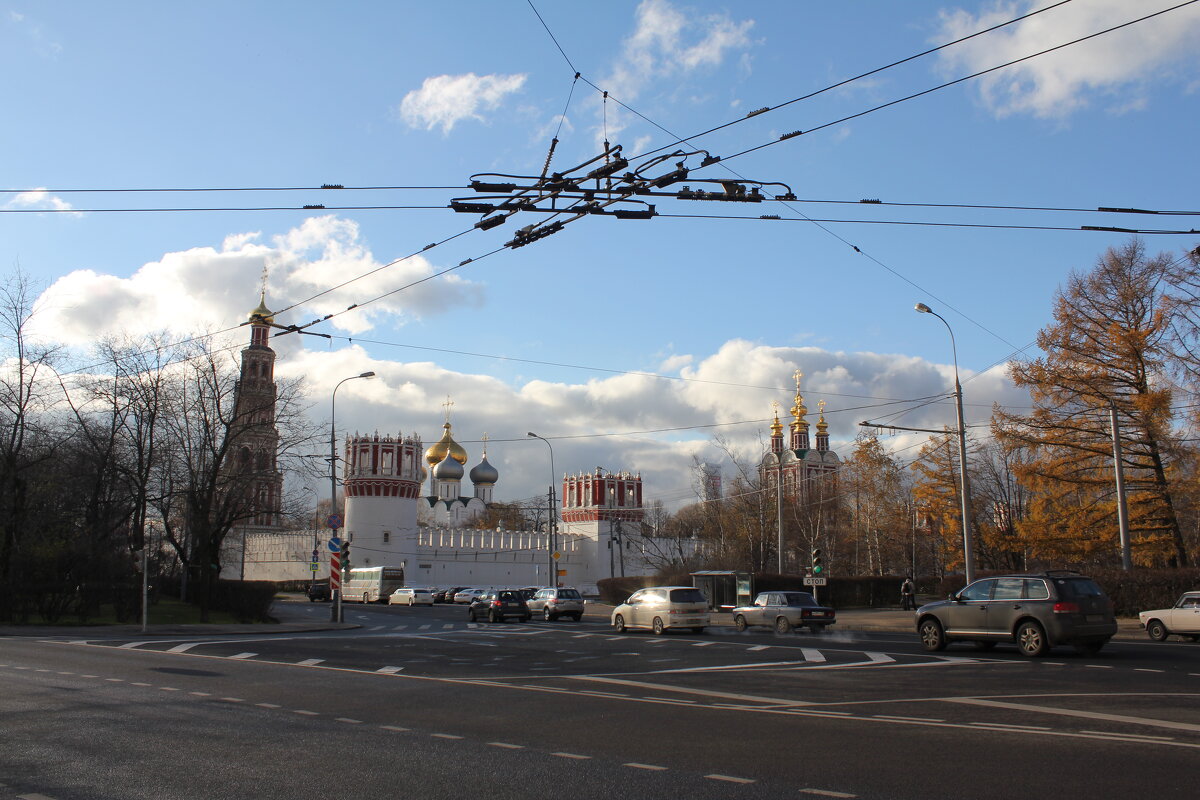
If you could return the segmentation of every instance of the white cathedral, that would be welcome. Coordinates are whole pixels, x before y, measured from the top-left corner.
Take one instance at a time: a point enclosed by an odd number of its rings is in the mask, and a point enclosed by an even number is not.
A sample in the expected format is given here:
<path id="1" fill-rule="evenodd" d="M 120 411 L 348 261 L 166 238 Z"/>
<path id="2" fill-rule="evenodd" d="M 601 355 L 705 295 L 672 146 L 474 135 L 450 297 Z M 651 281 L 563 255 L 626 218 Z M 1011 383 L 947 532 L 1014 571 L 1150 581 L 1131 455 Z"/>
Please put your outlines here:
<path id="1" fill-rule="evenodd" d="M 500 587 L 564 584 L 593 594 L 599 578 L 652 574 L 667 566 L 681 566 L 696 553 L 693 541 L 644 536 L 641 474 L 601 470 L 562 476 L 560 514 L 548 530 L 480 529 L 477 521 L 492 503 L 500 472 L 487 460 L 486 436 L 480 461 L 468 473 L 473 493 L 464 496 L 461 488 L 469 453 L 454 439 L 448 410 L 441 439 L 425 450 L 419 435 L 356 435 L 346 438 L 341 462 L 345 506 L 343 536 L 351 545 L 350 560 L 353 567 L 376 566 L 402 567 L 408 585 Z M 222 553 L 222 577 L 250 580 L 295 581 L 329 577 L 329 530 L 287 530 L 277 524 L 274 528 L 260 525 L 233 530 Z M 250 316 L 253 346 L 242 353 L 265 363 L 266 337 L 274 319 L 263 302 Z M 428 494 L 421 492 L 428 477 Z"/>

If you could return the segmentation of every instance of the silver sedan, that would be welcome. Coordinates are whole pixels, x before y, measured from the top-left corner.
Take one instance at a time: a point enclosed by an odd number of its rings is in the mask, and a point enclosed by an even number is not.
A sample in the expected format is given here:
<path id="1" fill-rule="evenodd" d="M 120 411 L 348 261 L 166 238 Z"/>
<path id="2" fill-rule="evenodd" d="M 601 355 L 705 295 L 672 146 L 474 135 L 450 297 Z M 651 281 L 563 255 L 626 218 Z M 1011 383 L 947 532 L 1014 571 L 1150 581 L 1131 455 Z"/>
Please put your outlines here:
<path id="1" fill-rule="evenodd" d="M 778 634 L 786 634 L 799 627 L 806 627 L 814 633 L 821 633 L 827 626 L 836 623 L 836 613 L 833 608 L 820 605 L 811 593 L 795 591 L 760 592 L 752 605 L 733 608 L 734 625 L 740 632 L 751 626 L 772 626 Z"/>

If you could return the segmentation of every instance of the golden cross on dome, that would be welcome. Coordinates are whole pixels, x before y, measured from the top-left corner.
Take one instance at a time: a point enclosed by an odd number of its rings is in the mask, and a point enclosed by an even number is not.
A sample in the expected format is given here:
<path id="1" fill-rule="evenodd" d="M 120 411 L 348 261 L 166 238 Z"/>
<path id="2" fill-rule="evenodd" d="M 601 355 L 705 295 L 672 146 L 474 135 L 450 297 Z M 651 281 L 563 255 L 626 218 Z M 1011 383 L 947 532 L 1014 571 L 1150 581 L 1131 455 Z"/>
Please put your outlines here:
<path id="1" fill-rule="evenodd" d="M 819 412 L 823 416 L 824 409 L 826 405 L 826 401 L 822 399 L 818 402 Z"/>
<path id="2" fill-rule="evenodd" d="M 268 275 L 268 267 L 264 264 L 262 271 L 260 282 L 260 290 L 261 294 L 265 297 L 265 292 L 267 287 Z"/>
<path id="3" fill-rule="evenodd" d="M 486 457 L 486 451 L 487 443 L 489 439 L 489 435 L 485 432 L 482 436 L 483 448 L 483 456 Z"/>
<path id="4" fill-rule="evenodd" d="M 448 425 L 450 421 L 450 413 L 451 409 L 454 404 L 449 395 L 447 395 L 446 402 L 442 404 L 445 409 L 445 420 Z"/>
<path id="5" fill-rule="evenodd" d="M 776 418 L 778 415 L 778 410 L 780 405 L 778 401 L 772 401 L 772 407 L 774 411 Z"/>
<path id="6" fill-rule="evenodd" d="M 803 373 L 798 369 L 794 372 L 794 376 L 796 388 L 798 394 L 800 390 L 800 384 Z"/>

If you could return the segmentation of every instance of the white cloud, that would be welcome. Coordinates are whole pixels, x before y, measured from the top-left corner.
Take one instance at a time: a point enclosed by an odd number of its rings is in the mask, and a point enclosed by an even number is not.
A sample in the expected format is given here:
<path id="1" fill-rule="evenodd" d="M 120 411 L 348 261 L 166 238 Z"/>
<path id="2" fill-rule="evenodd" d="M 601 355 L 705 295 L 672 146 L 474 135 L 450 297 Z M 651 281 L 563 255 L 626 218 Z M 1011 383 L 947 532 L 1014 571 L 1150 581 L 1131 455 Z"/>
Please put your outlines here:
<path id="1" fill-rule="evenodd" d="M 440 436 L 446 395 L 453 397 L 452 432 L 469 453 L 468 469 L 480 459 L 482 434 L 489 433 L 488 458 L 502 472 L 496 499 L 509 500 L 530 497 L 545 490 L 549 464 L 545 446 L 525 436 L 530 429 L 552 440 L 558 475 L 595 469 L 628 470 L 643 474 L 648 499 L 663 498 L 673 504 L 690 501 L 692 456 L 733 469 L 711 440 L 716 433 L 727 439 L 742 459 L 756 464 L 764 446 L 773 399 L 781 404 L 781 420 L 787 425 L 794 389 L 792 374 L 798 367 L 806 374 L 801 385 L 814 426 L 822 398 L 834 448 L 845 457 L 863 419 L 934 429 L 955 425 L 955 408 L 948 395 L 953 382 L 953 367 L 902 355 L 836 352 L 813 347 L 770 347 L 734 339 L 712 354 L 691 356 L 695 364 L 679 373 L 693 381 L 660 379 L 639 375 L 616 375 L 573 383 L 532 380 L 513 386 L 487 375 L 459 373 L 430 362 L 383 361 L 356 347 L 330 352 L 316 349 L 279 358 L 280 375 L 306 375 L 322 419 L 334 384 L 345 376 L 373 369 L 378 378 L 345 385 L 338 395 L 338 431 L 418 434 L 427 445 Z M 976 377 L 964 371 L 968 424 L 986 424 L 994 401 L 1017 406 L 1028 405 L 1028 396 L 1009 382 L 1002 366 Z M 900 455 L 906 461 L 915 456 L 925 434 L 882 438 L 887 446 L 910 447 Z M 896 412 L 919 404 L 891 401 L 941 395 L 947 399 L 894 418 Z"/>
<path id="2" fill-rule="evenodd" d="M 1145 100 L 1146 81 L 1173 77 L 1183 83 L 1194 73 L 1194 66 L 1184 69 L 1184 61 L 1196 61 L 1195 39 L 1200 33 L 1200 7 L 1189 6 L 984 76 L 975 82 L 987 107 L 1000 117 L 1021 113 L 1046 118 L 1061 118 L 1102 98 L 1111 103 L 1111 110 L 1119 114 L 1136 108 Z M 1130 3 L 1126 0 L 1091 0 L 1086 3 L 1072 3 L 941 52 L 942 66 L 954 74 L 977 72 L 1135 19 L 1169 4 Z M 986 28 L 1045 5 L 1045 0 L 999 3 L 993 10 L 976 15 L 963 10 L 943 13 L 938 41 L 947 41 Z"/>
<path id="3" fill-rule="evenodd" d="M 754 24 L 753 20 L 734 21 L 725 14 L 701 15 L 675 6 L 668 0 L 643 0 L 636 9 L 634 32 L 626 39 L 613 71 L 601 81 L 601 86 L 624 103 L 634 102 L 648 84 L 721 64 L 730 52 L 748 47 L 751 43 L 749 33 Z M 620 113 L 610 103 L 607 126 L 610 140 L 624 128 Z"/>
<path id="4" fill-rule="evenodd" d="M 70 203 L 57 196 L 51 194 L 44 188 L 19 193 L 2 206 L 7 209 L 42 209 L 58 211 L 67 211 L 73 208 Z M 83 216 L 77 213 L 69 216 Z"/>
<path id="5" fill-rule="evenodd" d="M 527 76 L 523 74 L 477 76 L 473 72 L 461 75 L 443 75 L 426 78 L 420 89 L 409 92 L 403 99 L 399 108 L 400 117 L 412 128 L 424 127 L 428 131 L 440 126 L 444 135 L 448 134 L 458 122 L 470 119 L 484 121 L 481 111 L 495 111 L 506 96 L 519 90 L 524 84 Z"/>
<path id="6" fill-rule="evenodd" d="M 364 307 L 330 320 L 326 325 L 355 335 L 369 329 L 385 316 L 392 325 L 438 313 L 450 307 L 482 302 L 482 287 L 454 276 L 431 280 L 365 306 L 365 302 L 432 274 L 436 269 L 425 257 L 417 256 L 383 268 L 361 237 L 357 223 L 331 215 L 307 219 L 298 227 L 263 242 L 259 232 L 228 235 L 220 248 L 202 247 L 164 254 L 159 260 L 143 265 L 127 279 L 81 269 L 56 280 L 38 300 L 38 325 L 49 335 L 69 345 L 84 345 L 109 332 L 123 331 L 135 334 L 163 330 L 186 333 L 240 324 L 256 304 L 263 267 L 268 268 L 268 306 L 276 308 L 302 303 L 279 322 L 306 322 L 311 318 L 341 311 L 356 302 Z M 376 270 L 372 275 L 310 301 L 306 299 L 347 279 Z"/>

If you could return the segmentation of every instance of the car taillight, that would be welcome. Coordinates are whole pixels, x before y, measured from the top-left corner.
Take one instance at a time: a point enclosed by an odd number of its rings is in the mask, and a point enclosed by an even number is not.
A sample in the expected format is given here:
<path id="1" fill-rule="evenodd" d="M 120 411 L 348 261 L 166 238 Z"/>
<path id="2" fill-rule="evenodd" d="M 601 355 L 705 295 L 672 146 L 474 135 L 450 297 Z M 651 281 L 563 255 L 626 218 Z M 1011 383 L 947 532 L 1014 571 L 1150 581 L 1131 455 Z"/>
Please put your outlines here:
<path id="1" fill-rule="evenodd" d="M 1080 613 L 1080 608 L 1078 604 L 1073 602 L 1055 602 L 1053 608 L 1053 613 Z"/>
<path id="2" fill-rule="evenodd" d="M 802 611 L 802 617 L 810 617 L 813 615 L 812 614 L 811 610 L 805 609 L 803 610 Z"/>
<path id="3" fill-rule="evenodd" d="M 503 604 L 502 603 L 499 599 L 491 601 L 491 605 L 494 607 L 499 607 Z"/>

